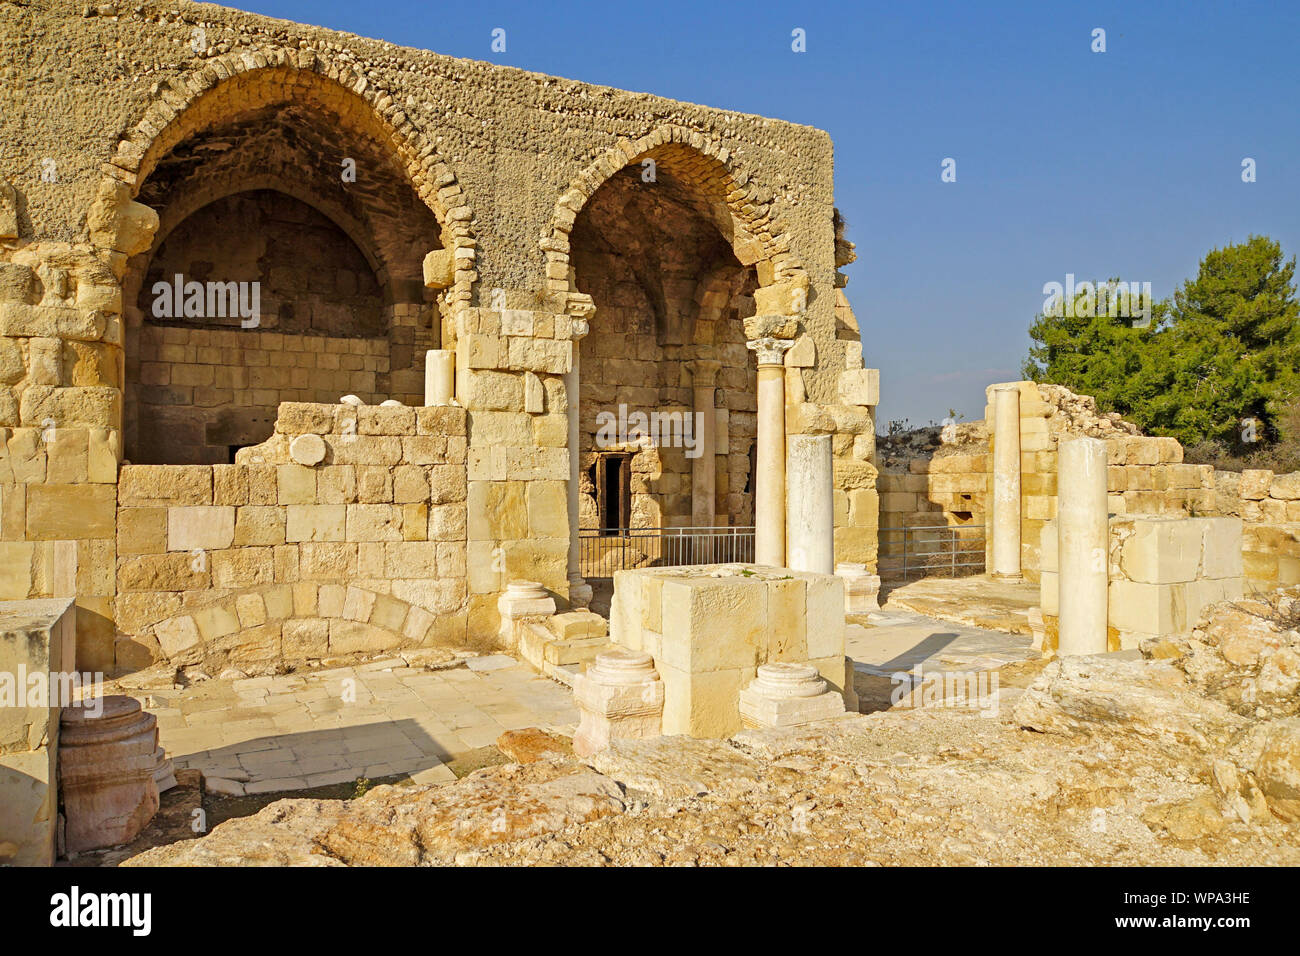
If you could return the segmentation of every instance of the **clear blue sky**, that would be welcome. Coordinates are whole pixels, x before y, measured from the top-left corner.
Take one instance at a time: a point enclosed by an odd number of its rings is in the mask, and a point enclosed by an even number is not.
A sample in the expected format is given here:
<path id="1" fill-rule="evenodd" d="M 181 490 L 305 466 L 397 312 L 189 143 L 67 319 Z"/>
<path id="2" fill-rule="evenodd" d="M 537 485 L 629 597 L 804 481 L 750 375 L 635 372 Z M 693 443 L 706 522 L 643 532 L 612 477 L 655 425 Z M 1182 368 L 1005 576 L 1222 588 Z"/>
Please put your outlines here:
<path id="1" fill-rule="evenodd" d="M 915 425 L 942 418 L 951 406 L 969 418 L 982 416 L 984 384 L 1015 378 L 1029 344 L 1026 329 L 1043 302 L 1044 282 L 1118 277 L 1148 282 L 1159 299 L 1192 274 L 1206 250 L 1256 234 L 1272 235 L 1290 256 L 1300 250 L 1300 4 L 1251 2 L 1071 3 L 705 3 L 674 0 L 447 4 L 401 0 L 235 0 L 244 9 L 416 47 L 817 126 L 831 132 L 836 150 L 836 196 L 858 250 L 847 290 L 860 322 L 867 365 L 881 369 L 881 421 L 906 417 Z M 489 50 L 494 27 L 507 29 L 507 52 Z M 1257 182 L 1241 182 L 1243 157 L 1257 160 Z M 957 182 L 940 182 L 941 161 L 956 159 Z M 791 52 L 791 30 L 806 30 L 807 53 Z M 1091 52 L 1092 30 L 1106 29 L 1106 53 Z"/>

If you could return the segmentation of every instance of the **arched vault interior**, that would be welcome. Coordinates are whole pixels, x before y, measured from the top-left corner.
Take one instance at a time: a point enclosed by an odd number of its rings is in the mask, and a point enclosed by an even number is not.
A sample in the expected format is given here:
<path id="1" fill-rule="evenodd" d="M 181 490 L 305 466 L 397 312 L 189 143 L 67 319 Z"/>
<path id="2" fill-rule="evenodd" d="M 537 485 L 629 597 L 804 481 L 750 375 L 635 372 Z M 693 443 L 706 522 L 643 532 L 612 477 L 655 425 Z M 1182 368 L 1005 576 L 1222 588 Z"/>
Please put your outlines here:
<path id="1" fill-rule="evenodd" d="M 752 524 L 751 452 L 756 432 L 756 372 L 752 353 L 746 348 L 741 319 L 754 313 L 755 269 L 741 265 L 718 223 L 731 221 L 701 189 L 675 172 L 672 162 L 657 162 L 650 178 L 644 165 L 634 162 L 601 184 L 579 213 L 570 237 L 570 256 L 576 288 L 592 297 L 596 310 L 589 335 L 581 343 L 580 422 L 581 476 L 580 523 L 583 528 L 684 526 L 693 524 L 692 479 L 695 457 L 687 442 L 662 429 L 656 449 L 609 441 L 610 431 L 601 426 L 637 413 L 667 421 L 693 412 L 696 360 L 718 363 L 713 412 L 721 426 L 715 457 L 716 494 L 712 509 L 718 525 Z"/>
<path id="2" fill-rule="evenodd" d="M 151 165 L 136 198 L 159 212 L 160 227 L 152 248 L 131 261 L 126 282 L 127 310 L 125 434 L 127 459 L 142 463 L 215 463 L 231 461 L 236 449 L 268 438 L 280 401 L 334 401 L 351 392 L 371 403 L 392 397 L 416 405 L 422 400 L 423 351 L 438 345 L 439 300 L 422 282 L 423 256 L 442 245 L 440 225 L 383 142 L 312 100 L 266 104 L 199 123 Z M 243 311 L 225 308 L 237 290 Z M 168 291 L 180 274 L 183 298 Z M 201 288 L 200 307 L 192 293 Z"/>

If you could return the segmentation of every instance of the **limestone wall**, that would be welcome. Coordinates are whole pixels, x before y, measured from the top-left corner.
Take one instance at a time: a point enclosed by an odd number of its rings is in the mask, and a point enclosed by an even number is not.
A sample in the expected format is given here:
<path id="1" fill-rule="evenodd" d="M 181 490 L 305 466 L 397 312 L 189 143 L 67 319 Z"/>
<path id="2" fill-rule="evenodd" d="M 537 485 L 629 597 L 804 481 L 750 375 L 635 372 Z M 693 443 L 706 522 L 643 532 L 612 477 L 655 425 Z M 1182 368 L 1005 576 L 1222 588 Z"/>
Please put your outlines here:
<path id="1" fill-rule="evenodd" d="M 0 428 L 0 601 L 76 594 L 77 667 L 86 670 L 110 672 L 114 661 L 114 623 L 115 510 L 120 431 L 104 427 L 54 426 L 53 413 L 48 413 L 49 427 Z M 63 393 L 83 391 L 97 396 L 96 389 L 65 389 Z"/>
<path id="2" fill-rule="evenodd" d="M 200 667 L 214 677 L 227 665 L 256 673 L 284 661 L 311 661 L 423 644 L 466 643 L 466 415 L 458 408 L 413 408 L 286 403 L 281 406 L 275 435 L 264 444 L 240 451 L 236 464 L 207 466 L 124 466 L 117 491 L 117 665 L 131 669 L 162 658 L 178 665 Z"/>
<path id="3" fill-rule="evenodd" d="M 141 329 L 138 341 L 138 386 L 126 392 L 125 415 L 126 457 L 139 464 L 231 463 L 231 447 L 259 443 L 271 435 L 280 402 L 335 402 L 341 395 L 354 394 L 367 403 L 377 404 L 389 395 L 376 389 L 378 379 L 388 376 L 390 343 L 387 339 L 345 338 L 267 332 L 147 325 Z"/>
<path id="4" fill-rule="evenodd" d="M 739 446 L 718 478 L 719 508 L 743 519 L 749 364 L 736 349 L 734 297 L 751 298 L 754 314 L 790 318 L 786 420 L 791 434 L 834 434 L 836 560 L 875 563 L 875 469 L 871 462 L 878 377 L 863 365 L 861 343 L 835 268 L 853 259 L 833 207 L 831 139 L 809 127 L 453 58 L 204 4 L 82 4 L 67 0 L 32 0 L 0 20 L 0 56 L 12 66 L 24 106 L 0 116 L 0 420 L 9 472 L 0 464 L 4 588 L 18 597 L 49 595 L 53 541 L 77 541 L 78 652 L 104 665 L 134 666 L 160 654 L 156 624 L 127 593 L 170 595 L 189 609 L 217 571 L 187 573 L 171 552 L 121 553 L 118 508 L 281 508 L 249 458 L 227 466 L 212 459 L 258 435 L 276 401 L 358 394 L 366 401 L 423 401 L 423 349 L 455 349 L 465 449 L 468 572 L 437 570 L 440 585 L 464 580 L 468 636 L 497 634 L 496 597 L 507 578 L 533 579 L 566 598 L 568 458 L 564 377 L 572 366 L 572 322 L 601 319 L 581 283 L 582 212 L 621 170 L 653 163 L 679 207 L 744 276 L 738 285 L 708 269 L 685 276 L 669 261 L 641 286 L 673 292 L 662 300 L 698 307 L 694 326 L 717 334 L 691 343 L 705 352 L 726 348 Z M 354 243 L 382 294 L 388 349 L 352 351 L 376 323 L 367 302 L 330 317 L 300 352 L 287 333 L 148 322 L 145 284 L 169 259 L 162 246 L 202 224 L 205 208 L 238 193 L 270 190 L 309 205 Z M 272 291 L 302 293 L 310 305 L 348 297 L 359 261 L 323 255 L 306 239 L 264 277 Z M 357 573 L 374 575 L 378 540 L 348 540 L 344 540 L 239 546 L 212 567 L 258 588 L 291 585 L 275 558 L 297 552 L 299 573 L 314 545 L 356 545 Z M 133 464 L 115 494 L 117 464 L 139 444 L 139 459 L 204 461 L 180 499 Z M 180 255 L 193 273 L 251 263 L 245 236 L 209 255 L 211 232 Z M 217 500 L 219 486 L 241 472 L 262 488 L 257 503 Z M 292 507 L 398 505 L 399 501 L 292 502 Z M 337 267 L 333 286 L 312 292 L 323 262 Z M 381 458 L 346 465 L 390 469 L 410 463 Z M 120 577 L 155 564 L 159 580 Z M 179 642 L 198 647 L 187 624 L 176 624 Z M 259 631 L 259 654 L 282 636 Z M 680 266 L 704 248 L 696 244 L 674 260 Z"/>
<path id="5" fill-rule="evenodd" d="M 987 519 L 988 474 L 987 454 L 981 451 L 962 453 L 916 457 L 881 472 L 877 480 L 880 502 L 880 558 L 885 561 L 903 558 L 903 529 L 934 527 L 972 528 L 968 535 L 977 550 Z M 913 550 L 913 542 L 927 550 L 937 550 L 940 542 L 947 546 L 947 532 L 911 532 L 908 548 Z"/>
<path id="6" fill-rule="evenodd" d="M 1183 449 L 1175 439 L 1143 436 L 1116 415 L 1100 415 L 1091 397 L 1078 396 L 1058 386 L 1040 386 L 1032 382 L 1019 382 L 1020 400 L 1022 570 L 1027 579 L 1037 582 L 1042 568 L 1041 539 L 1044 523 L 1056 517 L 1057 467 L 1057 446 L 1060 441 L 1082 436 L 1104 438 L 1108 447 L 1108 507 L 1112 514 L 1208 515 L 1215 513 L 1212 467 L 1182 463 Z M 984 417 L 989 431 L 990 458 L 996 441 L 992 425 L 991 397 Z M 987 478 L 991 490 L 992 473 Z M 991 396 L 993 386 L 985 392 Z"/>
<path id="7" fill-rule="evenodd" d="M 1138 648 L 1144 641 L 1188 635 L 1204 609 L 1215 603 L 1241 599 L 1243 592 L 1241 521 L 1228 517 L 1187 517 L 1180 515 L 1111 515 L 1109 525 L 1108 570 L 1108 646 L 1110 650 Z M 1045 626 L 1043 649 L 1051 651 L 1057 647 L 1059 608 L 1059 571 L 1055 520 L 1045 524 L 1041 553 L 1041 609 Z"/>
<path id="8" fill-rule="evenodd" d="M 1300 472 L 1279 475 L 1267 470 L 1249 469 L 1239 473 L 1218 471 L 1214 475 L 1217 513 L 1242 517 L 1244 523 L 1243 546 L 1244 569 L 1248 587 L 1251 591 L 1266 591 L 1300 582 Z"/>

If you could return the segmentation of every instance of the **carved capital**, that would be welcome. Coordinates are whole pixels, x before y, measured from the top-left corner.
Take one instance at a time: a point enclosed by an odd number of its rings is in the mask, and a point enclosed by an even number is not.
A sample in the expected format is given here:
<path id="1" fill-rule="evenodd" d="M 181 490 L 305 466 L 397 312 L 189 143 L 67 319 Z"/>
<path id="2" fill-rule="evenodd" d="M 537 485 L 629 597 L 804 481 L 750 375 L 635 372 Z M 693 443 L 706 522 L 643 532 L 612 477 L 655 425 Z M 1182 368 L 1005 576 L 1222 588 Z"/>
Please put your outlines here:
<path id="1" fill-rule="evenodd" d="M 747 348 L 755 351 L 759 367 L 776 365 L 783 366 L 785 352 L 789 350 L 794 344 L 792 340 L 769 337 L 764 337 L 747 342 Z"/>
<path id="2" fill-rule="evenodd" d="M 718 373 L 722 364 L 719 360 L 701 359 L 696 359 L 686 362 L 687 369 L 692 375 L 694 387 L 701 388 L 715 387 Z"/>

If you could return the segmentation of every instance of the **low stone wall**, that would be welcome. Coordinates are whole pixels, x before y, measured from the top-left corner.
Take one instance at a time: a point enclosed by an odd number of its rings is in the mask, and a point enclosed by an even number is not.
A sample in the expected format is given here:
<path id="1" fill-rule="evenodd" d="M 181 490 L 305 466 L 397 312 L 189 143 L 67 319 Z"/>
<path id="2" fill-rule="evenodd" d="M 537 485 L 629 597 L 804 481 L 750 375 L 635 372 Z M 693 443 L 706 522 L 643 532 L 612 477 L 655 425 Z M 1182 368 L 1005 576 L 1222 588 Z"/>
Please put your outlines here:
<path id="1" fill-rule="evenodd" d="M 84 670 L 110 672 L 115 658 L 114 595 L 116 481 L 120 451 L 120 432 L 110 427 L 0 427 L 0 600 L 21 600 L 76 594 L 77 666 Z M 41 406 L 32 415 L 44 416 L 51 414 Z"/>
<path id="2" fill-rule="evenodd" d="M 1216 509 L 1220 514 L 1240 516 L 1245 524 L 1243 539 L 1243 559 L 1248 591 L 1259 592 L 1300 583 L 1300 472 L 1278 475 L 1269 470 L 1251 469 L 1239 473 L 1215 472 Z"/>
<path id="3" fill-rule="evenodd" d="M 1213 468 L 1183 463 L 1183 449 L 1176 439 L 1144 436 L 1115 416 L 1099 414 L 1091 397 L 1076 395 L 1059 386 L 1042 386 L 1028 381 L 1015 383 L 1020 389 L 1021 493 L 1022 572 L 1029 581 L 1038 581 L 1042 565 L 1040 551 L 1044 523 L 1056 516 L 1057 472 L 1057 445 L 1061 439 L 1084 436 L 1105 439 L 1107 446 L 1108 509 L 1115 515 L 1135 514 L 1204 515 L 1215 514 Z M 985 414 L 990 444 L 989 463 L 995 443 L 991 398 Z"/>
<path id="4" fill-rule="evenodd" d="M 1189 518 L 1170 515 L 1111 515 L 1109 524 L 1108 585 L 1108 642 L 1110 650 L 1137 648 L 1146 640 L 1188 635 L 1204 609 L 1220 601 L 1239 600 L 1243 594 L 1242 555 L 1242 524 L 1238 518 L 1220 517 Z M 1058 613 L 1058 576 L 1057 531 L 1055 519 L 1045 524 L 1042 538 L 1041 607 L 1045 625 L 1044 650 L 1054 650 Z"/>
<path id="5" fill-rule="evenodd" d="M 466 643 L 466 431 L 465 410 L 453 407 L 420 408 L 283 403 L 273 437 L 264 444 L 240 450 L 233 466 L 123 466 L 118 489 L 117 536 L 117 623 L 131 648 L 118 654 L 118 664 L 140 666 L 155 659 L 201 668 L 213 676 L 227 665 L 256 673 L 288 661 L 312 661 L 424 644 Z"/>
<path id="6" fill-rule="evenodd" d="M 902 556 L 902 534 L 892 529 L 934 526 L 965 527 L 982 527 L 987 521 L 988 471 L 987 454 L 938 454 L 910 459 L 905 466 L 880 471 L 877 481 L 880 497 L 880 531 L 879 556 L 883 561 Z M 979 548 L 976 536 L 974 547 Z"/>
<path id="7" fill-rule="evenodd" d="M 57 758 L 61 707 L 48 697 L 50 689 L 60 684 L 49 679 L 71 668 L 75 644 L 75 613 L 71 598 L 0 602 L 0 865 L 52 865 L 55 859 L 58 806 Z M 28 694 L 43 681 L 45 686 L 44 702 L 37 706 Z"/>

